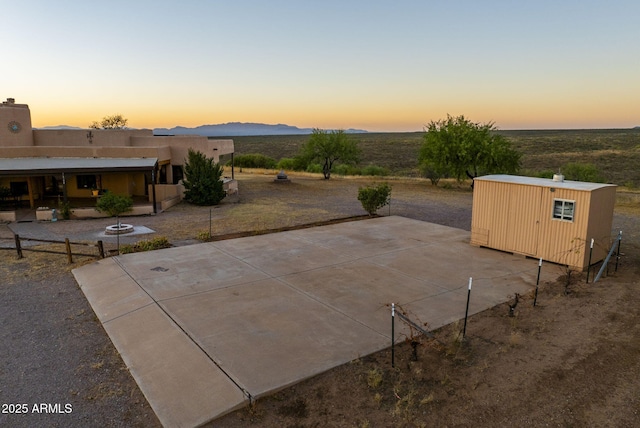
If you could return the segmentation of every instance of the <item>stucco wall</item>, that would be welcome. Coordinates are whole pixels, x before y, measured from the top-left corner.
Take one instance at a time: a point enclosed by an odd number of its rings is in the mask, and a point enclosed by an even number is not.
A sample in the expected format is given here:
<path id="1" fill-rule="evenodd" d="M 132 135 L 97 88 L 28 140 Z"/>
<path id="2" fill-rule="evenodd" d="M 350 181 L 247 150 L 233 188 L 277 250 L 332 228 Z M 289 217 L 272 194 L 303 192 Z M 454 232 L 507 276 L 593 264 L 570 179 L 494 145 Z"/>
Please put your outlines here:
<path id="1" fill-rule="evenodd" d="M 203 153 L 209 157 L 213 157 L 215 162 L 218 163 L 220 155 L 229 154 L 234 152 L 234 145 L 233 140 L 221 140 L 211 139 L 201 136 L 185 135 L 187 136 L 167 136 L 161 137 L 159 136 L 145 137 L 136 136 L 131 138 L 131 145 L 143 147 L 164 145 L 171 147 L 171 165 L 184 165 L 186 159 L 188 155 L 189 148 Z"/>
<path id="2" fill-rule="evenodd" d="M 0 146 L 10 147 L 21 146 L 30 146 L 34 145 L 31 121 L 30 111 L 27 104 L 18 104 L 8 103 L 5 101 L 0 106 Z M 10 131 L 10 125 L 13 121 L 20 124 L 20 129 L 18 133 Z"/>
<path id="3" fill-rule="evenodd" d="M 42 129 L 34 129 L 33 134 L 34 146 L 79 146 L 84 147 L 88 146 L 111 147 L 115 147 L 132 146 L 131 141 L 132 137 L 152 136 L 152 130 L 147 129 L 137 130 L 132 130 L 128 129 L 122 130 L 72 129 L 74 130 Z"/>
<path id="4" fill-rule="evenodd" d="M 168 160 L 171 158 L 171 151 L 170 147 L 62 147 L 58 146 L 44 147 L 33 146 L 31 147 L 0 147 L 0 158 L 41 157 L 53 157 L 96 158 L 158 158 L 159 161 Z"/>

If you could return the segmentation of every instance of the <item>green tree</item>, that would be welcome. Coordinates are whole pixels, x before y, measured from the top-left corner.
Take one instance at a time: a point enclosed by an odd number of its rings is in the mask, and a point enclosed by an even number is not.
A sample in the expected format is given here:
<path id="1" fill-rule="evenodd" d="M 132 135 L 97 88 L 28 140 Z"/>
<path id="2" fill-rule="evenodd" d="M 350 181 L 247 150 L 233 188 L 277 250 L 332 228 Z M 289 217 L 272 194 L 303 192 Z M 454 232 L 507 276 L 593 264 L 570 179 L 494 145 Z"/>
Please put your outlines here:
<path id="1" fill-rule="evenodd" d="M 217 205 L 226 195 L 223 186 L 223 181 L 221 180 L 223 169 L 221 165 L 214 162 L 213 158 L 209 158 L 201 152 L 189 149 L 188 154 L 188 158 L 185 162 L 185 177 L 184 181 L 185 191 L 184 199 L 195 205 Z"/>
<path id="2" fill-rule="evenodd" d="M 497 129 L 492 122 L 482 124 L 471 122 L 463 116 L 455 117 L 448 115 L 446 120 L 432 121 L 426 126 L 425 140 L 419 152 L 419 162 L 421 170 L 436 184 L 440 177 L 452 176 L 461 181 L 465 176 L 473 179 L 479 175 L 499 173 L 516 173 L 520 166 L 520 153 L 513 149 L 510 142 L 502 135 L 496 133 Z"/>
<path id="3" fill-rule="evenodd" d="M 96 205 L 96 211 L 107 214 L 112 217 L 120 215 L 131 210 L 133 206 L 133 201 L 131 197 L 117 194 L 110 192 L 108 192 L 99 198 Z"/>
<path id="4" fill-rule="evenodd" d="M 350 139 L 346 133 L 342 130 L 332 131 L 328 132 L 317 128 L 313 131 L 307 143 L 302 147 L 301 156 L 307 163 L 318 162 L 322 164 L 322 171 L 325 179 L 329 179 L 334 163 L 338 161 L 345 164 L 352 165 L 357 163 L 359 159 L 360 153 L 357 143 Z"/>
<path id="5" fill-rule="evenodd" d="M 378 185 L 372 186 L 360 187 L 358 191 L 358 199 L 361 203 L 364 209 L 372 216 L 377 212 L 377 210 L 390 203 L 391 186 L 387 183 L 382 183 Z"/>
<path id="6" fill-rule="evenodd" d="M 129 119 L 124 118 L 124 116 L 120 114 L 115 114 L 117 115 L 103 117 L 100 122 L 95 121 L 89 125 L 89 128 L 96 129 L 125 129 Z"/>

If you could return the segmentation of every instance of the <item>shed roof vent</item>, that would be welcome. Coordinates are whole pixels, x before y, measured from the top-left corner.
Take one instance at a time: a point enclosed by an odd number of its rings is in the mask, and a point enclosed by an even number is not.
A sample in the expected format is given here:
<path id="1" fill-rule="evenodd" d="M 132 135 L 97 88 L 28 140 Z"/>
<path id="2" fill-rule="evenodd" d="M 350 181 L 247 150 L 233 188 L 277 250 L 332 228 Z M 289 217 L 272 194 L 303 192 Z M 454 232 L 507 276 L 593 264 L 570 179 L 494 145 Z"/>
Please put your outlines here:
<path id="1" fill-rule="evenodd" d="M 554 174 L 552 180 L 555 182 L 563 182 L 564 180 L 564 176 L 561 174 Z"/>

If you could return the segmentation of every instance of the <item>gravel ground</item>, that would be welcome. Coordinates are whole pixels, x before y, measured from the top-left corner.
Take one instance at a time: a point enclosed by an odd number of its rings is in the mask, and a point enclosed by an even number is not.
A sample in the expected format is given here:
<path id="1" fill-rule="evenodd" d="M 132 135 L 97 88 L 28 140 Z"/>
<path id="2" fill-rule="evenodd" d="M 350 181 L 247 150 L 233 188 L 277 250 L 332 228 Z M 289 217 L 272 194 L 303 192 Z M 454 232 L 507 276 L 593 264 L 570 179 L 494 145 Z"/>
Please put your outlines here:
<path id="1" fill-rule="evenodd" d="M 16 260 L 13 251 L 1 250 L 0 274 L 3 279 L 0 288 L 0 369 L 0 426 L 27 427 L 159 426 L 159 422 L 135 383 L 69 271 L 77 265 L 67 266 L 65 256 L 28 252 L 23 260 Z M 209 215 L 213 213 L 216 234 L 240 232 L 248 224 L 236 221 L 239 210 L 249 210 L 247 215 L 263 229 L 364 214 L 356 198 L 357 188 L 367 181 L 336 179 L 325 181 L 314 178 L 293 177 L 292 185 L 273 185 L 271 177 L 244 175 L 240 177 L 240 194 L 229 198 L 217 209 L 180 205 L 157 216 L 127 219 L 127 222 L 143 225 L 164 234 L 174 245 L 195 242 L 195 234 L 209 225 Z M 465 189 L 435 189 L 423 182 L 399 181 L 393 183 L 391 214 L 398 215 L 470 230 L 472 193 Z M 35 224 L 33 231 L 54 239 L 58 237 L 93 240 L 113 219 L 98 219 Z M 616 214 L 614 227 L 631 232 L 624 236 L 637 249 L 639 238 L 636 216 Z M 10 245 L 14 228 L 21 227 L 21 234 L 28 233 L 28 227 L 15 223 L 0 226 L 0 244 Z M 106 247 L 114 246 L 114 239 L 105 239 Z M 148 237 L 140 235 L 125 239 L 132 241 Z M 386 207 L 379 213 L 386 216 Z M 91 261 L 85 258 L 80 263 Z"/>

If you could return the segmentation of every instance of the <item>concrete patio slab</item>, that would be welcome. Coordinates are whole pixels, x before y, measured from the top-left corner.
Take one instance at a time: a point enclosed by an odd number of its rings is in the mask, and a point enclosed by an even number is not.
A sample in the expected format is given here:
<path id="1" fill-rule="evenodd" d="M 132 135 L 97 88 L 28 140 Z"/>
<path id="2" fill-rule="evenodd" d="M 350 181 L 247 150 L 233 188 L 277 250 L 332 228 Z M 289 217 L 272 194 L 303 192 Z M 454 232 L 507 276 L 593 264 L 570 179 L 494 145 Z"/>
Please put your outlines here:
<path id="1" fill-rule="evenodd" d="M 164 426 L 195 426 L 229 412 L 249 401 L 391 345 L 389 304 L 396 303 L 429 328 L 436 328 L 464 317 L 469 277 L 474 277 L 469 313 L 475 313 L 535 288 L 537 261 L 493 250 L 470 247 L 469 232 L 400 217 L 385 217 L 360 221 L 114 257 L 72 271 L 104 327 Z M 557 277 L 556 269 L 543 269 L 543 280 Z M 396 341 L 408 330 L 400 323 L 396 323 Z"/>

